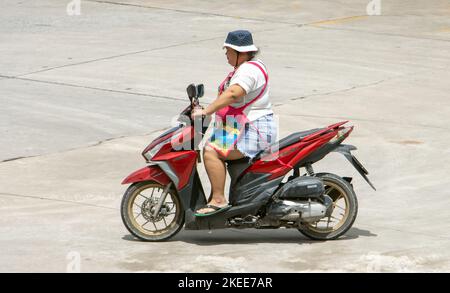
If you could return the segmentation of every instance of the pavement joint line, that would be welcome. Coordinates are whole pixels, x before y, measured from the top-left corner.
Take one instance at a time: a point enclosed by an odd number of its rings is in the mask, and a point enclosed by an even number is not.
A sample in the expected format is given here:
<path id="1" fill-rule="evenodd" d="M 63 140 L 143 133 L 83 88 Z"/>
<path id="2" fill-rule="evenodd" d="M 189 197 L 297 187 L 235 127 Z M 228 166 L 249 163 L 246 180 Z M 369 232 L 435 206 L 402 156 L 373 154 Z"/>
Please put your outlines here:
<path id="1" fill-rule="evenodd" d="M 321 26 L 320 23 L 329 22 L 338 22 L 342 20 L 353 19 L 360 19 L 368 15 L 345 16 L 345 17 L 336 18 L 321 20 L 308 23 L 277 22 L 274 22 L 261 19 L 255 19 L 215 14 L 181 10 L 171 9 L 169 8 L 153 7 L 141 5 L 125 3 L 119 3 L 107 1 L 85 0 L 91 2 L 128 6 L 134 6 L 146 8 L 169 10 L 188 13 L 199 14 L 209 14 L 219 16 L 262 21 L 274 23 L 285 24 L 295 27 L 302 27 L 306 26 L 314 28 L 348 31 L 372 34 L 382 35 L 403 37 L 407 38 L 422 39 L 450 42 L 450 40 L 446 40 L 429 38 L 422 38 L 402 35 L 394 34 L 369 32 L 358 30 L 342 28 L 328 27 Z M 186 45 L 207 41 L 223 38 L 221 37 L 214 37 L 205 39 L 179 43 L 161 47 L 130 52 L 84 61 L 62 65 L 26 73 L 14 76 L 10 76 L 10 78 L 16 78 L 49 71 L 56 69 L 73 66 L 80 65 L 127 56 L 143 53 L 171 48 Z M 275 30 L 283 28 L 274 28 L 254 32 L 261 32 Z M 2 79 L 6 79 L 1 75 Z"/>
<path id="2" fill-rule="evenodd" d="M 295 100 L 304 99 L 315 96 L 324 96 L 337 93 L 346 92 L 356 89 L 373 86 L 384 82 L 396 77 L 391 77 L 393 78 L 384 79 L 374 82 L 366 84 L 351 86 L 353 87 L 337 90 L 328 92 L 312 94 L 299 97 L 290 98 L 289 100 Z M 402 75 L 405 76 L 407 75 Z"/>
<path id="3" fill-rule="evenodd" d="M 257 21 L 269 23 L 283 24 L 287 24 L 298 27 L 309 26 L 313 26 L 320 23 L 325 22 L 338 22 L 344 20 L 353 19 L 357 19 L 368 17 L 368 15 L 363 15 L 345 16 L 316 21 L 305 23 L 290 22 L 282 21 L 273 21 L 265 19 L 257 18 L 253 18 L 238 16 L 229 15 L 216 13 L 206 12 L 202 12 L 189 10 L 185 10 L 169 8 L 154 6 L 149 6 L 137 4 L 130 3 L 116 2 L 109 1 L 91 0 L 85 0 L 91 2 L 109 4 L 113 5 L 138 7 L 142 8 L 163 10 L 184 13 L 202 15 L 206 15 L 224 17 L 247 20 Z"/>
<path id="4" fill-rule="evenodd" d="M 381 120 L 375 119 L 353 118 L 349 117 L 333 116 L 322 116 L 318 115 L 302 114 L 284 114 L 282 115 L 288 116 L 301 117 L 322 118 L 327 118 L 338 119 L 354 121 L 373 122 L 380 123 L 398 125 L 396 126 L 410 127 L 414 127 L 414 128 L 418 127 L 436 129 L 450 131 L 450 129 L 448 128 L 437 126 L 430 125 L 416 124 L 407 124 L 395 121 Z"/>
<path id="5" fill-rule="evenodd" d="M 212 37 L 205 39 L 197 40 L 186 42 L 160 47 L 130 52 L 99 58 L 84 61 L 80 62 L 66 64 L 52 67 L 40 70 L 34 71 L 13 76 L 0 75 L 0 79 L 14 78 L 18 78 L 29 75 L 40 73 L 62 68 L 80 65 L 106 60 L 128 56 L 133 55 L 149 52 L 167 49 L 170 48 L 187 45 L 219 39 L 223 39 L 223 36 Z M 263 32 L 276 30 L 280 29 L 284 29 L 286 27 L 282 27 L 278 28 L 273 28 L 267 29 L 257 30 L 254 32 Z"/>
<path id="6" fill-rule="evenodd" d="M 305 26 L 321 29 L 330 30 L 346 31 L 351 32 L 355 32 L 365 34 L 378 35 L 382 36 L 397 37 L 413 39 L 422 40 L 432 41 L 443 42 L 450 42 L 450 40 L 444 39 L 440 39 L 424 37 L 420 37 L 404 35 L 391 33 L 377 32 L 365 31 L 356 29 L 346 28 L 341 28 L 318 25 L 310 24 L 305 24 Z"/>
<path id="7" fill-rule="evenodd" d="M 7 193 L 0 192 L 0 196 L 8 196 L 13 197 L 28 198 L 38 200 L 45 200 L 50 201 L 61 202 L 75 205 L 79 205 L 93 207 L 106 209 L 113 210 L 117 210 L 117 208 L 107 207 L 108 206 L 103 206 L 92 204 L 85 203 L 74 201 L 57 199 L 49 198 L 38 196 L 23 195 L 19 194 Z"/>
<path id="8" fill-rule="evenodd" d="M 116 2 L 109 1 L 91 0 L 86 0 L 84 1 L 95 3 L 115 5 L 122 6 L 128 6 L 149 9 L 162 10 L 188 14 L 203 15 L 210 16 L 214 16 L 230 18 L 238 19 L 255 21 L 271 23 L 286 24 L 298 25 L 297 23 L 277 21 L 273 21 L 265 19 L 248 17 L 236 16 L 217 13 L 205 12 L 179 9 L 162 7 L 137 4 L 130 3 Z"/>
<path id="9" fill-rule="evenodd" d="M 143 53 L 161 50 L 181 46 L 198 43 L 218 39 L 223 37 L 213 37 L 211 38 L 191 41 L 174 44 L 165 46 L 148 49 L 136 51 L 113 55 L 105 57 L 88 60 L 80 62 L 72 63 L 67 64 L 53 67 L 35 71 L 22 74 L 13 77 L 20 77 L 38 73 L 40 73 L 56 69 L 73 66 L 80 65 L 106 60 L 127 56 Z"/>
<path id="10" fill-rule="evenodd" d="M 148 133 L 143 134 L 131 135 L 126 135 L 110 138 L 105 139 L 89 145 L 72 148 L 67 149 L 51 153 L 47 153 L 35 155 L 26 156 L 22 156 L 11 158 L 5 159 L 1 161 L 0 160 L 0 164 L 18 160 L 26 159 L 31 158 L 47 156 L 51 155 L 60 154 L 72 151 L 74 151 L 82 149 L 90 148 L 98 146 L 106 142 L 117 140 L 125 138 L 135 137 L 139 137 L 151 135 L 155 133 L 164 131 L 170 129 L 170 127 L 167 127 L 155 130 L 154 130 Z"/>
<path id="11" fill-rule="evenodd" d="M 149 6 L 137 4 L 129 3 L 107 1 L 91 0 L 84 0 L 86 1 L 96 3 L 100 3 L 123 6 L 128 6 L 144 8 L 149 9 L 154 9 L 170 11 L 193 14 L 226 17 L 238 19 L 249 20 L 271 23 L 286 24 L 294 25 L 300 27 L 306 26 L 319 28 L 326 29 L 330 29 L 359 32 L 363 33 L 380 35 L 393 36 L 408 38 L 439 41 L 450 42 L 450 40 L 442 39 L 428 38 L 409 36 L 397 34 L 384 33 L 380 33 L 365 31 L 351 29 L 339 28 L 324 27 L 319 24 L 325 22 L 334 22 L 347 19 L 354 18 L 358 18 L 367 17 L 370 15 L 363 15 L 347 16 L 316 21 L 308 23 L 285 22 L 281 21 L 272 21 L 265 19 L 244 17 L 221 14 L 215 13 L 194 11 L 160 7 L 156 6 Z M 425 15 L 404 14 L 406 15 L 377 15 L 377 17 L 389 17 L 396 16 L 400 17 L 405 16 L 411 16 L 425 17 Z"/>
<path id="12" fill-rule="evenodd" d="M 371 224 L 362 224 L 362 226 L 364 226 L 382 229 L 388 230 L 405 233 L 420 235 L 429 237 L 433 238 L 444 239 L 448 240 L 450 237 L 434 235 L 430 235 L 430 234 L 413 231 L 404 230 L 400 229 L 392 228 L 384 226 L 380 226 Z"/>
<path id="13" fill-rule="evenodd" d="M 318 93 L 297 97 L 289 98 L 288 101 L 300 100 L 315 96 L 325 96 L 337 93 L 347 92 L 352 90 L 357 89 L 368 87 L 380 84 L 384 82 L 390 81 L 392 80 L 399 79 L 416 75 L 421 74 L 421 75 L 428 72 L 441 71 L 447 71 L 450 67 L 450 66 L 448 66 L 444 68 L 429 68 L 422 70 L 410 73 L 402 74 L 390 77 L 373 82 L 365 84 L 352 86 L 352 87 L 336 90 L 322 93 Z M 284 104 L 288 104 L 290 103 L 286 103 Z"/>
<path id="14" fill-rule="evenodd" d="M 5 77 L 5 79 L 10 79 L 26 81 L 42 83 L 55 85 L 72 87 L 79 88 L 95 90 L 108 92 L 125 94 L 132 95 L 142 96 L 156 98 L 167 100 L 177 101 L 181 101 L 185 102 L 186 100 L 187 99 L 178 98 L 174 97 L 142 93 L 126 91 L 110 89 L 95 87 L 80 85 L 73 84 L 54 81 L 48 81 L 37 79 L 27 78 L 12 76 L 0 76 L 1 77 Z"/>
<path id="15" fill-rule="evenodd" d="M 357 20 L 365 19 L 369 17 L 369 15 L 355 15 L 357 16 L 341 17 L 343 18 L 331 19 L 327 20 L 317 21 L 313 23 L 308 24 L 308 25 L 313 26 L 319 25 L 323 25 L 338 24 L 350 22 Z"/>

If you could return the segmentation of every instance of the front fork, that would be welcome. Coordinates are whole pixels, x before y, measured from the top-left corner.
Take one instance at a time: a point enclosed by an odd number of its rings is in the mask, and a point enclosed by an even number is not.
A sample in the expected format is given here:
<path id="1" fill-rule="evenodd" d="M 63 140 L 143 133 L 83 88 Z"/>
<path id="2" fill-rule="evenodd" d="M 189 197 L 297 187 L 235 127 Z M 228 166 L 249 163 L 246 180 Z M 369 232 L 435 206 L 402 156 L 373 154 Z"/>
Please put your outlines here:
<path id="1" fill-rule="evenodd" d="M 164 202 L 171 187 L 173 183 L 171 182 L 168 184 L 167 184 L 162 193 L 158 201 L 158 203 L 154 211 L 153 212 L 153 217 L 156 218 L 158 218 L 157 217 Z"/>

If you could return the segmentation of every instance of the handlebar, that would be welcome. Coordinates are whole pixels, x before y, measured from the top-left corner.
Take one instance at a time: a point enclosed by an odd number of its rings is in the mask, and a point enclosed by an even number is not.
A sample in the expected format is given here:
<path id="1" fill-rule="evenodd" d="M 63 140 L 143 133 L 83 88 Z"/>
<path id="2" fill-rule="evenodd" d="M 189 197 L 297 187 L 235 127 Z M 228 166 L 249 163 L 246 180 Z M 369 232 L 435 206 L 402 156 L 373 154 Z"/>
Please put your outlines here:
<path id="1" fill-rule="evenodd" d="M 190 125 L 194 125 L 194 121 L 192 118 L 192 111 L 195 107 L 199 107 L 204 108 L 199 105 L 197 98 L 197 103 L 192 102 L 189 106 L 184 109 L 180 114 L 178 121 L 183 122 Z M 210 116 L 202 115 L 201 120 L 202 129 L 203 134 L 205 133 L 211 121 L 211 117 Z"/>

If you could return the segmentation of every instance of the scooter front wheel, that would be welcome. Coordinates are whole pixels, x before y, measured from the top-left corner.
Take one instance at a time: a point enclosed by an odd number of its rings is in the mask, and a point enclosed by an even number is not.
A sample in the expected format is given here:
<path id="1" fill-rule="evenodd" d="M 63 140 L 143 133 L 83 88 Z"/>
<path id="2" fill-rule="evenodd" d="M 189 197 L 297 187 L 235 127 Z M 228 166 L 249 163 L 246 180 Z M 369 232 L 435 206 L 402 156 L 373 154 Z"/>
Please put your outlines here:
<path id="1" fill-rule="evenodd" d="M 176 190 L 170 188 L 158 213 L 155 217 L 155 209 L 159 206 L 159 202 L 166 186 L 157 183 L 152 181 L 133 183 L 124 194 L 121 205 L 121 216 L 124 224 L 130 233 L 141 240 L 148 241 L 164 241 L 177 234 L 184 224 L 184 211 L 180 200 Z"/>

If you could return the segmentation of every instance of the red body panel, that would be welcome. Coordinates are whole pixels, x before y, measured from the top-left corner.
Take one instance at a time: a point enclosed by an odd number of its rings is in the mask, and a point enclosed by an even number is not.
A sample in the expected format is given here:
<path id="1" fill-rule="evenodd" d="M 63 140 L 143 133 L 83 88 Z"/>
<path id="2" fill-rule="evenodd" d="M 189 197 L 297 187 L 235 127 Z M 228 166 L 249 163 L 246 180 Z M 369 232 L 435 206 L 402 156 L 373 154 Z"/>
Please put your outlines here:
<path id="1" fill-rule="evenodd" d="M 340 126 L 346 122 L 342 122 L 330 126 L 324 130 L 311 134 L 300 141 L 271 154 L 257 161 L 244 172 L 244 174 L 248 172 L 259 173 L 270 173 L 271 175 L 267 180 L 271 180 L 287 174 L 292 169 L 294 165 L 330 140 L 337 135 L 339 125 Z M 328 133 L 325 133 L 333 128 L 335 130 Z"/>
<path id="2" fill-rule="evenodd" d="M 161 170 L 159 166 L 153 165 L 151 166 L 145 167 L 138 170 L 129 175 L 129 176 L 122 181 L 122 184 L 126 184 L 150 180 L 155 181 L 161 184 L 162 185 L 167 185 L 170 181 L 169 177 Z"/>
<path id="3" fill-rule="evenodd" d="M 329 126 L 326 128 L 305 137 L 300 141 L 277 151 L 262 158 L 253 163 L 243 174 L 250 172 L 255 173 L 267 173 L 271 174 L 269 180 L 277 178 L 285 175 L 300 161 L 309 155 L 336 136 L 339 129 L 343 129 L 342 125 L 349 121 L 343 121 Z M 164 145 L 152 159 L 152 161 L 165 161 L 178 178 L 179 182 L 177 188 L 179 190 L 185 187 L 188 183 L 196 164 L 198 153 L 194 150 L 185 150 L 173 151 L 173 148 L 180 147 L 194 138 L 194 131 L 193 127 L 188 127 L 182 130 L 182 135 Z M 152 166 L 143 168 L 135 172 L 126 178 L 122 183 L 123 184 L 148 180 L 153 180 L 163 184 L 167 184 L 172 180 L 157 166 Z M 168 134 L 157 141 L 162 141 L 173 134 Z M 350 131 L 346 136 L 354 129 L 352 127 Z M 153 141 L 152 145 L 156 145 Z"/>
<path id="4" fill-rule="evenodd" d="M 170 168 L 175 174 L 179 180 L 177 188 L 179 190 L 186 186 L 188 183 L 197 159 L 197 152 L 192 150 L 182 150 L 186 148 L 190 148 L 192 140 L 194 136 L 194 127 L 189 126 L 180 130 L 182 135 L 178 135 L 180 131 L 174 131 L 154 141 L 144 150 L 143 154 L 150 150 L 153 147 L 165 140 L 176 135 L 176 136 L 163 145 L 159 150 L 152 158 L 151 160 L 155 162 L 159 161 L 163 161 L 168 164 Z M 144 181 L 139 179 L 141 177 L 147 178 L 149 176 L 143 168 L 129 176 L 136 177 L 138 181 Z M 168 183 L 170 180 L 168 176 L 158 167 L 159 171 L 164 173 Z M 131 182 L 127 178 L 123 184 Z"/>
<path id="5" fill-rule="evenodd" d="M 177 188 L 179 190 L 183 188 L 188 183 L 197 159 L 197 151 L 178 151 L 176 152 L 171 152 L 155 156 L 151 161 L 164 161 L 169 164 L 169 165 L 178 178 L 179 182 Z"/>
<path id="6" fill-rule="evenodd" d="M 167 139 L 172 136 L 173 136 L 173 133 L 168 133 L 168 134 L 160 138 L 156 139 L 143 150 L 142 154 L 146 153 L 149 150 L 161 142 Z"/>

